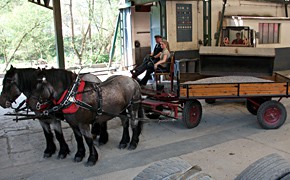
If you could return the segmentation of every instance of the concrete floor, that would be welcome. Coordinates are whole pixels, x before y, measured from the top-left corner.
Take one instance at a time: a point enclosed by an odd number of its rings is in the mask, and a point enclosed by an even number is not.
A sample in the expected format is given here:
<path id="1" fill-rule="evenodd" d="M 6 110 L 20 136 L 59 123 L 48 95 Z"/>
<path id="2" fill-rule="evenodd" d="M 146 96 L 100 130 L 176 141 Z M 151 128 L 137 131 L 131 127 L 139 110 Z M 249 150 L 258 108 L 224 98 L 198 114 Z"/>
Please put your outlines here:
<path id="1" fill-rule="evenodd" d="M 200 166 L 204 172 L 210 175 L 215 179 L 220 180 L 234 179 L 238 174 L 254 161 L 266 155 L 273 153 L 277 153 L 286 159 L 290 161 L 290 122 L 288 117 L 285 124 L 279 130 L 263 130 L 258 124 L 255 116 L 252 115 L 246 110 L 244 100 L 235 101 L 231 100 L 219 100 L 214 105 L 205 104 L 202 100 L 203 114 L 202 120 L 199 126 L 193 129 L 186 129 L 182 121 L 170 122 L 152 122 L 144 124 L 143 130 L 138 147 L 135 151 L 119 150 L 117 146 L 121 137 L 122 130 L 119 119 L 117 118 L 109 122 L 109 142 L 105 145 L 97 148 L 99 155 L 99 160 L 95 166 L 89 167 L 84 166 L 86 159 L 80 163 L 74 163 L 73 158 L 76 151 L 76 146 L 72 131 L 65 122 L 63 125 L 65 136 L 71 150 L 71 154 L 65 160 L 57 160 L 57 154 L 48 159 L 43 159 L 42 157 L 45 146 L 45 140 L 40 126 L 38 122 L 33 120 L 17 122 L 12 121 L 12 117 L 2 116 L 7 110 L 0 109 L 0 179 L 95 179 L 106 180 L 111 179 L 126 180 L 131 179 L 146 167 L 152 163 L 164 159 L 175 157 L 180 157 L 191 164 Z M 290 106 L 290 102 L 287 98 L 281 101 L 289 112 Z"/>

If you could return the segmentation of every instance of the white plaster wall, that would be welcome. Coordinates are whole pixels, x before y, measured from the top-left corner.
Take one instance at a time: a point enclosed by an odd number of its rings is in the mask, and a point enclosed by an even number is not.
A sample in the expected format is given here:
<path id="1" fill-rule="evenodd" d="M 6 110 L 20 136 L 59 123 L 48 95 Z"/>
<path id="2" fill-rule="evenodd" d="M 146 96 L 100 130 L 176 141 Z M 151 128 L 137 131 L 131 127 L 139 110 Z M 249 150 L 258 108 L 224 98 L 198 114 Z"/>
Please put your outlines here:
<path id="1" fill-rule="evenodd" d="M 203 1 L 166 1 L 167 17 L 167 32 L 168 36 L 167 38 L 173 51 L 182 50 L 194 50 L 199 48 L 198 40 L 203 40 Z M 268 3 L 254 2 L 243 0 L 231 0 L 227 2 L 225 12 L 225 16 L 258 16 L 285 17 L 285 6 L 273 3 Z M 192 4 L 192 35 L 193 39 L 192 42 L 177 42 L 176 37 L 176 3 L 181 3 Z M 287 31 L 290 27 L 290 21 L 288 20 L 279 21 L 255 20 L 243 20 L 245 26 L 249 26 L 257 31 L 258 31 L 258 24 L 261 22 L 269 22 L 281 23 L 280 30 L 280 43 L 278 44 L 257 45 L 257 47 L 290 47 L 290 37 Z M 214 47 L 216 40 L 214 39 L 214 35 L 217 31 L 218 26 L 219 14 L 222 10 L 223 0 L 212 0 L 212 44 Z M 225 19 L 224 25 L 228 25 L 227 24 Z M 290 13 L 290 9 L 288 6 L 289 11 Z"/>
<path id="2" fill-rule="evenodd" d="M 133 7 L 131 8 L 132 32 L 132 55 L 133 59 L 132 60 L 134 65 L 136 63 L 135 50 L 136 52 L 135 45 L 135 40 L 138 40 L 140 43 L 141 47 L 150 47 L 150 17 L 150 12 L 137 12 L 135 11 L 135 7 Z M 144 33 L 145 32 L 149 32 L 149 33 Z M 142 32 L 144 32 L 143 33 L 139 33 Z"/>
<path id="3" fill-rule="evenodd" d="M 142 48 L 143 47 L 150 47 L 150 12 L 135 12 L 135 8 L 133 7 L 131 12 L 132 12 L 132 34 L 132 41 L 133 45 L 136 39 L 137 40 L 140 42 Z M 148 32 L 149 33 L 144 33 L 144 32 Z"/>
<path id="4" fill-rule="evenodd" d="M 166 4 L 167 25 L 167 39 L 170 44 L 170 47 L 171 51 L 191 50 L 198 49 L 198 34 L 203 32 L 199 32 L 200 28 L 196 27 L 198 26 L 198 19 L 202 17 L 199 12 L 197 4 L 199 3 L 196 1 L 167 1 Z M 179 3 L 192 4 L 192 42 L 177 42 L 176 27 L 176 4 Z"/>
<path id="5" fill-rule="evenodd" d="M 244 0 L 231 0 L 227 2 L 225 12 L 225 16 L 238 16 L 236 15 L 243 16 L 260 16 L 285 17 L 285 9 L 284 5 L 281 5 L 273 3 L 268 3 L 252 2 Z M 280 30 L 280 44 L 265 44 L 261 45 L 257 44 L 257 47 L 290 47 L 290 37 L 287 31 L 290 27 L 290 21 L 288 20 L 277 21 L 277 20 L 273 21 L 269 20 L 243 20 L 245 26 L 249 26 L 254 30 L 258 31 L 258 27 L 259 23 L 281 23 Z M 217 30 L 217 23 L 219 19 L 219 14 L 222 10 L 223 0 L 212 0 L 212 38 Z M 202 14 L 199 22 L 202 27 Z M 215 45 L 215 41 L 214 37 L 212 40 L 212 45 Z M 199 37 L 199 38 L 203 38 L 202 30 Z M 202 10 L 202 3 L 200 3 L 201 12 Z M 288 6 L 288 12 L 290 9 Z"/>
<path id="6" fill-rule="evenodd" d="M 276 21 L 270 20 L 243 20 L 245 26 L 249 26 L 251 29 L 255 29 L 258 33 L 259 29 L 259 23 L 280 23 L 280 37 L 279 42 L 281 43 L 275 44 L 259 44 L 258 38 L 257 41 L 257 47 L 271 47 L 275 48 L 282 47 L 290 47 L 290 35 L 289 37 L 290 21 L 288 20 L 274 20 Z"/>

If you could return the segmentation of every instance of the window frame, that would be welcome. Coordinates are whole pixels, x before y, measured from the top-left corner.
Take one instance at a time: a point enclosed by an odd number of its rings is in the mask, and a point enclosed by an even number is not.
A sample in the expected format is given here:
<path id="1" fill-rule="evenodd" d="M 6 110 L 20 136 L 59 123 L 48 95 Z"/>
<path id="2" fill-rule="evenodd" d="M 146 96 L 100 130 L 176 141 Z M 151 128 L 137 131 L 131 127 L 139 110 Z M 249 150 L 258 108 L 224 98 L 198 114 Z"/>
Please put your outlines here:
<path id="1" fill-rule="evenodd" d="M 263 22 L 258 24 L 259 30 L 259 44 L 280 44 L 280 35 L 281 23 L 272 23 Z"/>

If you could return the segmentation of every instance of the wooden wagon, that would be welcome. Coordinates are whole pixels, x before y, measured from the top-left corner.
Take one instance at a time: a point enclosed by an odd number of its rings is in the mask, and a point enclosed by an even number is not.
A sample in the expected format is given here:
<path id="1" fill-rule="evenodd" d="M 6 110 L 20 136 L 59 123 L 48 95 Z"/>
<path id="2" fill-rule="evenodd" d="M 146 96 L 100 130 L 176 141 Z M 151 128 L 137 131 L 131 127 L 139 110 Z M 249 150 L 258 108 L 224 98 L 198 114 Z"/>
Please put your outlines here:
<path id="1" fill-rule="evenodd" d="M 252 77 L 257 79 L 249 81 L 231 81 L 231 77 L 232 76 L 224 76 L 230 80 L 230 81 L 211 82 L 201 81 L 212 78 L 222 78 L 222 75 L 217 76 L 213 75 L 203 75 L 200 73 L 177 73 L 177 87 L 175 91 L 168 91 L 170 92 L 143 89 L 143 94 L 148 97 L 142 102 L 148 118 L 157 118 L 161 115 L 176 119 L 182 119 L 185 124 L 188 128 L 194 128 L 199 124 L 202 116 L 202 107 L 199 100 L 204 99 L 207 103 L 212 103 L 217 99 L 224 99 L 235 98 L 246 99 L 246 106 L 250 113 L 257 115 L 258 121 L 262 128 L 269 129 L 275 129 L 281 127 L 284 123 L 287 116 L 287 112 L 284 106 L 280 101 L 283 97 L 288 97 L 290 93 L 289 86 L 290 79 L 286 76 L 280 73 L 272 72 L 274 58 L 273 53 L 268 52 L 268 56 L 262 59 L 260 55 L 257 60 L 253 55 L 254 51 L 250 56 L 258 63 L 262 60 L 264 66 L 262 70 L 260 69 L 259 74 L 250 72 L 256 72 L 253 66 L 251 71 L 246 67 L 246 74 L 255 75 L 255 77 L 251 76 L 240 76 L 241 78 L 246 77 Z M 204 69 L 208 72 L 212 69 L 217 70 L 215 69 L 207 65 L 214 62 L 214 58 L 207 56 L 206 62 L 211 61 L 207 63 Z M 237 57 L 239 62 L 243 62 L 240 55 L 238 56 L 232 52 L 233 56 Z M 265 58 L 267 60 L 268 66 L 265 65 Z M 224 57 L 223 61 L 228 64 L 229 64 Z M 229 60 L 229 61 L 233 61 L 233 57 Z M 213 54 L 211 49 L 210 56 Z M 227 71 L 218 71 L 224 73 Z M 203 67 L 202 62 L 200 67 Z M 278 100 L 271 100 L 274 98 Z M 241 63 L 236 63 L 239 64 L 239 68 Z M 265 54 L 263 51 L 263 57 Z M 260 72 L 265 72 L 264 74 Z"/>

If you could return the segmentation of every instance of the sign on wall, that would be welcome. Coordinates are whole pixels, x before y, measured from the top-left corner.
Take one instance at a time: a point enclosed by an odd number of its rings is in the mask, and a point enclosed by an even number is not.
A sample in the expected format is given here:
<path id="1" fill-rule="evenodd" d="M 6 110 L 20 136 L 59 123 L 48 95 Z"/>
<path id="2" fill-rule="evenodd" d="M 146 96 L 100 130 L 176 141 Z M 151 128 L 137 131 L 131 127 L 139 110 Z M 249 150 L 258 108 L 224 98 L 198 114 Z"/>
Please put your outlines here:
<path id="1" fill-rule="evenodd" d="M 192 40 L 192 4 L 176 4 L 176 18 L 177 30 L 176 28 L 177 36 L 177 42 L 191 42 Z"/>

